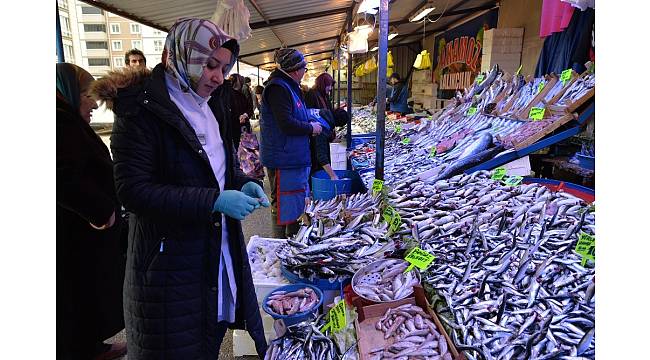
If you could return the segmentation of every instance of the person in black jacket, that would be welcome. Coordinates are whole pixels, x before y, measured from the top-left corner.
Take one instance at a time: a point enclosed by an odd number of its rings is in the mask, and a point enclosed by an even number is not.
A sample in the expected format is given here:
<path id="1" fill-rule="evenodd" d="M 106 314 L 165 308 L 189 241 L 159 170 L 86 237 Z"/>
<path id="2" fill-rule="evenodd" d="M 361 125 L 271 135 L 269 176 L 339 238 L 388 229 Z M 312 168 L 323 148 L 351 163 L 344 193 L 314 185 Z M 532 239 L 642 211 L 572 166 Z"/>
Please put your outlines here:
<path id="1" fill-rule="evenodd" d="M 240 221 L 257 208 L 270 205 L 260 185 L 243 175 L 235 158 L 230 124 L 229 91 L 221 86 L 239 51 L 239 45 L 208 19 L 182 19 L 169 29 L 161 62 L 150 73 L 144 70 L 115 72 L 97 82 L 95 92 L 116 115 L 111 143 L 115 161 L 115 177 L 118 197 L 131 214 L 126 275 L 124 283 L 124 310 L 130 359 L 216 359 L 227 328 L 246 329 L 254 340 L 258 355 L 264 356 L 267 346 L 245 246 Z"/>
<path id="2" fill-rule="evenodd" d="M 321 117 L 327 121 L 329 129 L 324 127 L 322 132 L 310 139 L 311 162 L 312 164 L 311 175 L 320 170 L 325 170 L 332 180 L 337 180 L 338 177 L 331 167 L 330 148 L 329 144 L 334 141 L 336 134 L 336 127 L 347 125 L 347 112 L 341 109 L 333 110 L 329 98 L 335 82 L 331 75 L 327 73 L 323 73 L 317 77 L 313 88 L 309 90 L 305 96 L 305 102 L 308 108 L 321 109 L 320 113 Z"/>
<path id="3" fill-rule="evenodd" d="M 120 208 L 113 183 L 113 164 L 107 147 L 90 127 L 91 112 L 98 106 L 88 94 L 88 90 L 94 79 L 88 72 L 73 64 L 59 63 L 56 67 L 57 83 L 56 104 L 56 164 L 57 208 L 56 215 L 57 247 L 56 260 L 57 272 L 57 359 L 111 359 L 122 356 L 126 351 L 126 343 L 104 344 L 103 340 L 113 336 L 124 328 L 122 308 L 122 285 L 124 277 L 125 259 L 119 237 L 121 223 L 119 213 Z"/>
<path id="4" fill-rule="evenodd" d="M 252 117 L 253 111 L 253 102 L 248 100 L 243 92 L 244 81 L 244 77 L 238 74 L 232 74 L 229 78 L 229 82 L 232 89 L 231 108 L 231 116 L 233 135 L 233 140 L 236 151 L 239 146 L 240 138 L 242 133 L 246 132 L 250 133 L 251 131 L 250 117 Z"/>

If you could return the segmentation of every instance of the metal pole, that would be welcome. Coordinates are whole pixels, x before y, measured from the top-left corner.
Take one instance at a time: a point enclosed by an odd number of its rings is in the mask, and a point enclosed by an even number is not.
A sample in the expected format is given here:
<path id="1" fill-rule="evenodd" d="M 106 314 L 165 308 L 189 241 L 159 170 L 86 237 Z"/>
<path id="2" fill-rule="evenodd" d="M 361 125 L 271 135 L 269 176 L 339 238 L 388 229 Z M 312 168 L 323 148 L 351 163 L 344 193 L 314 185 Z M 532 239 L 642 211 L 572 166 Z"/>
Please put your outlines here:
<path id="1" fill-rule="evenodd" d="M 237 60 L 237 73 L 239 74 L 240 73 L 239 60 L 238 58 Z"/>
<path id="2" fill-rule="evenodd" d="M 347 105 L 348 119 L 346 140 L 347 142 L 347 146 L 351 146 L 352 140 L 352 131 L 351 129 L 352 115 L 352 63 L 353 55 L 348 52 L 347 75 Z M 347 29 L 348 33 L 352 32 L 352 15 L 351 10 L 348 14 L 348 20 L 349 18 Z"/>
<path id="3" fill-rule="evenodd" d="M 63 47 L 62 37 L 59 12 L 58 6 L 57 2 L 56 9 L 56 43 L 58 62 L 61 63 L 65 62 L 65 59 Z"/>
<path id="4" fill-rule="evenodd" d="M 261 67 L 257 66 L 257 84 L 260 85 L 261 85 L 260 76 L 260 68 Z"/>
<path id="5" fill-rule="evenodd" d="M 337 48 L 337 59 L 338 63 L 337 76 L 337 88 L 338 86 L 337 95 L 337 99 L 336 101 L 337 107 L 340 107 L 340 89 L 341 91 L 340 82 L 340 76 L 341 64 L 340 59 L 341 61 L 340 50 L 340 46 L 338 50 Z"/>
<path id="6" fill-rule="evenodd" d="M 330 100 L 332 105 L 332 109 L 334 109 L 335 99 L 334 92 L 334 88 L 332 88 L 330 95 L 331 95 L 331 99 Z M 332 79 L 335 80 L 336 78 L 335 70 L 333 66 L 332 67 Z M 334 62 L 330 61 L 330 65 L 332 65 L 332 63 Z"/>
<path id="7" fill-rule="evenodd" d="M 386 98 L 386 79 L 388 36 L 388 23 L 389 19 L 388 0 L 380 0 L 379 19 L 379 37 L 377 87 L 377 111 L 376 134 L 376 150 L 375 173 L 375 179 L 384 180 L 384 158 L 385 136 L 385 120 Z"/>

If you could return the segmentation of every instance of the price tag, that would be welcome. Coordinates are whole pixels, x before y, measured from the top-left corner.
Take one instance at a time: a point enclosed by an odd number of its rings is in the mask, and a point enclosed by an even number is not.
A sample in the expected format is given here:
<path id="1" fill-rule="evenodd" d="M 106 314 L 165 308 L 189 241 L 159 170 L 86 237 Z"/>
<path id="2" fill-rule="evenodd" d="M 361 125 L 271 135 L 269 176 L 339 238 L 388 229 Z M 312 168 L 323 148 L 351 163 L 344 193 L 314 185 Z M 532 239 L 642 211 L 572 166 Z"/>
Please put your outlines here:
<path id="1" fill-rule="evenodd" d="M 563 71 L 562 71 L 560 79 L 562 82 L 563 86 L 565 85 L 567 81 L 571 79 L 572 69 L 567 69 Z"/>
<path id="2" fill-rule="evenodd" d="M 382 180 L 374 179 L 372 187 L 373 195 L 375 195 L 381 192 L 383 188 L 384 181 Z"/>
<path id="3" fill-rule="evenodd" d="M 545 83 L 544 82 L 540 82 L 538 85 L 537 92 L 538 94 L 542 91 L 545 86 Z"/>
<path id="4" fill-rule="evenodd" d="M 392 220 L 391 218 L 389 230 L 394 233 L 395 232 L 400 228 L 402 223 L 401 220 L 401 216 L 396 212 L 395 211 Z"/>
<path id="5" fill-rule="evenodd" d="M 437 150 L 436 146 L 434 146 L 436 145 L 432 146 L 429 153 L 429 158 L 430 156 L 432 158 L 436 156 Z"/>
<path id="6" fill-rule="evenodd" d="M 485 77 L 484 74 L 479 74 L 478 76 L 477 74 L 476 80 L 477 84 L 479 84 L 480 85 L 483 81 Z"/>
<path id="7" fill-rule="evenodd" d="M 328 323 L 320 331 L 324 331 L 330 328 L 336 332 L 343 330 L 347 327 L 347 321 L 345 300 L 341 299 L 328 313 L 329 319 Z"/>
<path id="8" fill-rule="evenodd" d="M 523 178 L 522 176 L 509 176 L 505 181 L 505 185 L 510 186 L 515 186 L 520 184 Z"/>
<path id="9" fill-rule="evenodd" d="M 395 127 L 395 132 L 400 133 L 402 131 L 402 127 L 401 124 L 397 124 Z"/>
<path id="10" fill-rule="evenodd" d="M 475 107 L 471 107 L 467 110 L 466 114 L 467 116 L 471 116 L 475 114 L 476 114 L 477 110 L 477 108 Z"/>
<path id="11" fill-rule="evenodd" d="M 409 144 L 411 141 L 412 140 L 408 137 L 404 137 L 406 138 L 403 138 L 401 142 L 405 145 Z"/>
<path id="12" fill-rule="evenodd" d="M 529 118 L 533 120 L 538 120 L 538 121 L 543 119 L 545 111 L 545 108 L 533 107 L 530 110 L 529 114 Z"/>
<path id="13" fill-rule="evenodd" d="M 515 75 L 519 75 L 522 69 L 523 65 L 524 64 L 521 64 L 515 74 Z"/>
<path id="14" fill-rule="evenodd" d="M 582 266 L 585 265 L 587 260 L 595 261 L 595 240 L 594 236 L 581 232 L 579 235 L 579 239 L 577 245 L 576 243 L 575 251 L 582 256 Z"/>
<path id="15" fill-rule="evenodd" d="M 496 181 L 501 180 L 505 177 L 506 173 L 506 169 L 504 167 L 500 167 L 495 169 L 493 174 L 492 175 L 491 179 Z"/>
<path id="16" fill-rule="evenodd" d="M 426 270 L 428 268 L 435 258 L 435 256 L 426 251 L 416 247 L 409 252 L 405 258 L 406 261 L 410 263 L 410 266 L 404 271 L 406 272 L 411 271 L 415 266 L 422 270 Z"/>

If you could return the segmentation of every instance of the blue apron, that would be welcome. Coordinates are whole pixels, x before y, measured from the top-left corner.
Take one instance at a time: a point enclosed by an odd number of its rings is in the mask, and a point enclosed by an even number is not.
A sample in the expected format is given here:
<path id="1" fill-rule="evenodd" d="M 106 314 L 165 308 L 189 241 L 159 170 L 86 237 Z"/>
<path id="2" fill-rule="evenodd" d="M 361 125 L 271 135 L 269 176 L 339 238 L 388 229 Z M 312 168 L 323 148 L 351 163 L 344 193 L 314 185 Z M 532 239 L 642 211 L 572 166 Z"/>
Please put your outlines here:
<path id="1" fill-rule="evenodd" d="M 302 167 L 304 168 L 281 169 L 275 169 L 276 182 L 277 209 L 278 209 L 276 221 L 277 225 L 285 225 L 293 223 L 301 216 L 305 208 L 305 200 L 309 195 L 310 190 L 309 185 L 309 181 L 310 167 Z"/>

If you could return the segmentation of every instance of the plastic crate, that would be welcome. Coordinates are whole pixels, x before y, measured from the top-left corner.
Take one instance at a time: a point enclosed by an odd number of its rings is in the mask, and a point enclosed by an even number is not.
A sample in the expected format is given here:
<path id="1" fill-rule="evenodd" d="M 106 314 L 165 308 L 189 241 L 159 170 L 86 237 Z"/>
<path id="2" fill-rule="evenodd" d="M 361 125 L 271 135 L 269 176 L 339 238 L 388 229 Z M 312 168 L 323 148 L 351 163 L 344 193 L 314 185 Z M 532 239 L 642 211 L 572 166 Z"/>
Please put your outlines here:
<path id="1" fill-rule="evenodd" d="M 323 302 L 323 293 L 318 287 L 307 284 L 290 284 L 292 285 L 287 285 L 274 289 L 274 291 L 280 291 L 291 292 L 306 288 L 309 288 L 313 290 L 318 298 L 318 302 L 311 308 L 306 311 L 301 312 L 291 315 L 283 315 L 274 313 L 271 308 L 267 304 L 268 298 L 273 292 L 269 293 L 265 298 L 262 304 L 263 310 L 274 319 L 281 319 L 287 327 L 288 326 L 299 323 L 307 320 L 317 318 L 319 309 Z"/>
<path id="2" fill-rule="evenodd" d="M 339 180 L 331 180 L 328 174 L 324 170 L 320 170 L 312 176 L 312 192 L 314 200 L 329 200 L 337 195 L 358 193 L 364 190 L 360 177 L 355 171 L 341 170 L 335 170 L 335 172 L 339 178 Z"/>

